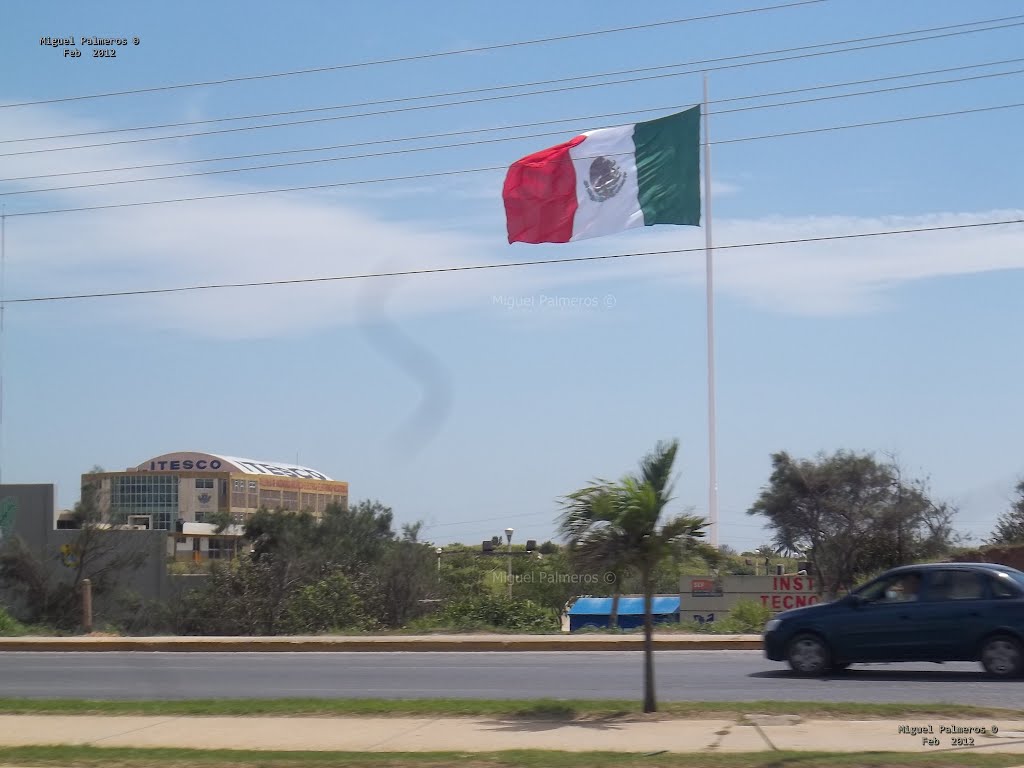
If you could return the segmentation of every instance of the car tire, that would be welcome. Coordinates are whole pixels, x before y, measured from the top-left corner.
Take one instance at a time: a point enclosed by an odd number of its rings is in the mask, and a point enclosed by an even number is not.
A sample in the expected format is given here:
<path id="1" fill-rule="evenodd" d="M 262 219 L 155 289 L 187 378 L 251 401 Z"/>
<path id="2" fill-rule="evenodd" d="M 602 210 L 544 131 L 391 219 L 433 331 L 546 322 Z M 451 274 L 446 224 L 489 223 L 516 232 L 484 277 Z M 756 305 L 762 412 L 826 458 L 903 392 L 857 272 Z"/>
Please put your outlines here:
<path id="1" fill-rule="evenodd" d="M 983 667 L 988 674 L 994 677 L 1005 678 L 1019 677 L 1024 671 L 1024 651 L 1019 641 L 1008 635 L 1002 634 L 990 637 L 983 643 L 980 653 L 980 660 Z"/>
<path id="2" fill-rule="evenodd" d="M 794 637 L 787 646 L 787 660 L 792 670 L 797 674 L 803 676 L 819 676 L 828 672 L 831 667 L 831 653 L 825 641 L 817 635 L 810 633 L 801 633 Z"/>

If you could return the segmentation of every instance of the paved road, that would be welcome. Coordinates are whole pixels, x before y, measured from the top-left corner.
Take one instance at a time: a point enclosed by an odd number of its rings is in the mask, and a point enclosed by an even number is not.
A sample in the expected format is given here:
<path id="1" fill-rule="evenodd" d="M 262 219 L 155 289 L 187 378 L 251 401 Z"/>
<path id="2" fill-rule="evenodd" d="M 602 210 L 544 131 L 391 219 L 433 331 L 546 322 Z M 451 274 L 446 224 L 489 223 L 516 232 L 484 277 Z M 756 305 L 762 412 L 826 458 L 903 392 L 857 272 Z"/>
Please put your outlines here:
<path id="1" fill-rule="evenodd" d="M 16 652 L 0 653 L 0 697 L 130 699 L 337 697 L 417 698 L 639 698 L 643 660 L 640 653 L 620 652 L 408 653 L 44 653 Z M 825 679 L 801 679 L 791 676 L 784 665 L 766 661 L 758 651 L 663 651 L 656 654 L 657 693 L 662 701 L 800 700 L 831 701 L 954 703 L 1024 708 L 1024 681 L 999 682 L 987 679 L 976 664 L 855 665 L 846 674 Z"/>

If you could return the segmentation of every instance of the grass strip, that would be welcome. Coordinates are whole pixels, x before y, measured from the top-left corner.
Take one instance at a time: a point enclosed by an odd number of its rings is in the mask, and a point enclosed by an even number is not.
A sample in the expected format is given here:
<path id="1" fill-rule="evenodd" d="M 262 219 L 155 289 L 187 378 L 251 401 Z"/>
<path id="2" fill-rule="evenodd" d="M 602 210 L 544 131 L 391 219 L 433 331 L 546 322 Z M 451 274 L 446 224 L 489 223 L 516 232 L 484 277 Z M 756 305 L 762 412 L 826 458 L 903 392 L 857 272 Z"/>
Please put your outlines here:
<path id="1" fill-rule="evenodd" d="M 703 753 L 664 753 L 572 752 L 529 750 L 486 753 L 449 752 L 408 753 L 300 752 L 168 749 L 104 748 L 77 746 L 0 748 L 0 764 L 45 768 L 49 766 L 84 768 L 184 768 L 191 765 L 206 768 L 413 768 L 506 768 L 679 768 L 698 765 L 704 768 L 818 768 L 825 766 L 868 768 L 1007 768 L 1020 764 L 1021 755 L 964 753 L 882 753 L 844 754 L 819 752 Z"/>
<path id="2" fill-rule="evenodd" d="M 643 717 L 640 703 L 635 700 L 569 700 L 547 699 L 520 700 L 420 699 L 215 699 L 171 701 L 130 701 L 0 698 L 0 714 L 152 715 L 157 716 L 373 716 L 491 717 L 560 720 Z M 811 719 L 876 719 L 917 718 L 1024 719 L 1024 711 L 1018 709 L 970 706 L 948 703 L 937 704 L 790 702 L 773 700 L 745 702 L 662 702 L 656 716 L 662 718 L 695 719 L 737 718 L 750 714 L 795 715 Z"/>

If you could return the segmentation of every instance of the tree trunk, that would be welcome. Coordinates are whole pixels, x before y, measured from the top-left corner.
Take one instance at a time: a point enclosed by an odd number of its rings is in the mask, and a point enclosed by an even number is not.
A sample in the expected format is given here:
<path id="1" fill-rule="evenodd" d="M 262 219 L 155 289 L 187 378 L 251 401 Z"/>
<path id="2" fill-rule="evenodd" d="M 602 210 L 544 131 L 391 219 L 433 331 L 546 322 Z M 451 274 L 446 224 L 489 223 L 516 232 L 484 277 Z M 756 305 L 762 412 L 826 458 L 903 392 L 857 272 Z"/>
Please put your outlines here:
<path id="1" fill-rule="evenodd" d="M 644 569 L 642 577 L 644 597 L 644 713 L 652 713 L 657 711 L 654 681 L 653 648 L 653 600 L 654 584 L 649 570 Z"/>
<path id="2" fill-rule="evenodd" d="M 618 586 L 618 582 L 616 582 L 616 586 L 613 595 L 613 600 L 609 620 L 609 625 L 612 629 L 617 628 L 618 622 L 618 615 L 620 594 L 620 590 Z"/>

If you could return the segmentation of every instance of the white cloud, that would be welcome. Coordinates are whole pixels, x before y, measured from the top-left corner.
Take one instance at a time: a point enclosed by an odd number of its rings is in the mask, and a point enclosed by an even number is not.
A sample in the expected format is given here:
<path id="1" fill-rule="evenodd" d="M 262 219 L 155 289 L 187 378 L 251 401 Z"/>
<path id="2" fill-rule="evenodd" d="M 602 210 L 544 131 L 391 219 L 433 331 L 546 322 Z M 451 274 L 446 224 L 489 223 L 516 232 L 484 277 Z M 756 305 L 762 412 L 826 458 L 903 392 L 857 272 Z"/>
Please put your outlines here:
<path id="1" fill-rule="evenodd" d="M 901 284 L 924 279 L 1024 268 L 1024 224 L 884 236 L 715 250 L 715 293 L 723 293 L 773 311 L 815 315 L 859 313 L 876 309 L 883 304 L 891 290 Z M 855 216 L 793 217 L 714 221 L 714 242 L 716 246 L 838 236 L 918 228 L 958 226 L 1024 218 L 1024 210 L 997 210 L 967 213 L 941 213 L 916 216 L 860 217 Z M 628 271 L 637 277 L 668 278 L 704 285 L 703 230 L 658 228 L 657 232 L 638 231 L 609 240 L 606 252 L 653 251 L 693 248 L 694 252 L 672 255 L 631 258 Z"/>
<path id="2" fill-rule="evenodd" d="M 8 297 L 292 279 L 587 255 L 703 247 L 702 229 L 662 227 L 568 245 L 537 247 L 505 245 L 500 208 L 476 179 L 467 178 L 454 185 L 415 186 L 451 211 L 444 222 L 404 218 L 397 198 L 386 211 L 391 221 L 366 212 L 367 199 L 355 207 L 339 192 L 278 194 L 8 220 Z M 230 289 L 92 302 L 84 316 L 100 321 L 124 322 L 231 338 L 271 336 L 366 320 L 383 304 L 394 316 L 472 307 L 494 311 L 489 298 L 495 295 L 604 294 L 597 281 L 630 279 L 677 280 L 703 286 L 705 261 L 700 252 L 542 267 L 246 289 Z M 935 277 L 1024 268 L 1024 225 L 717 251 L 715 290 L 770 310 L 806 314 L 865 312 L 881 306 L 889 290 L 903 283 Z M 805 238 L 1021 218 L 1022 210 L 932 214 L 908 217 L 774 217 L 715 221 L 715 243 L 720 245 Z M 184 145 L 124 144 L 80 152 L 53 152 L 3 158 L 0 178 L 189 159 Z M 10 211 L 240 192 L 256 188 L 222 176 L 209 176 L 141 186 L 109 187 L 11 199 Z M 0 129 L 3 138 L 98 129 L 101 123 L 72 119 L 55 110 L 21 110 Z M 715 184 L 715 196 L 736 193 L 734 184 Z M 154 171 L 121 172 L 115 178 L 142 178 Z M 47 186 L 75 183 L 80 177 L 44 180 Z M 8 143 L 7 151 L 40 146 Z M 17 182 L 25 189 L 41 182 Z M 461 231 L 452 222 L 475 228 Z M 102 141 L 101 137 L 67 141 Z"/>

